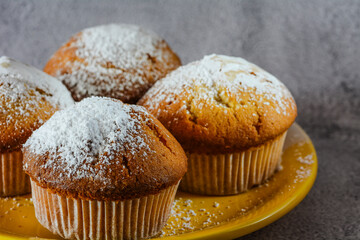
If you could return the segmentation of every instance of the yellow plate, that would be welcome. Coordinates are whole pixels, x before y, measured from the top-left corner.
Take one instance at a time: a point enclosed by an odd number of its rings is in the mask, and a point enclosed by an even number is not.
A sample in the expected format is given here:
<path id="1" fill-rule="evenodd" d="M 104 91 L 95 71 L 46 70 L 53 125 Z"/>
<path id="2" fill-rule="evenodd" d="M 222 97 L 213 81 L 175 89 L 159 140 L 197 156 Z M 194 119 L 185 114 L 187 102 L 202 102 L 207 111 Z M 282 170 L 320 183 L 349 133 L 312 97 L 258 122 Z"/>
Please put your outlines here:
<path id="1" fill-rule="evenodd" d="M 315 150 L 310 139 L 298 125 L 294 124 L 289 130 L 285 143 L 282 163 L 283 169 L 275 174 L 268 182 L 245 193 L 233 196 L 213 197 L 196 195 L 178 192 L 171 216 L 158 239 L 230 239 L 239 237 L 257 230 L 275 221 L 294 208 L 309 192 L 315 180 L 317 171 L 317 160 Z M 32 203 L 29 195 L 20 197 L 0 199 L 0 240 L 35 238 L 60 239 L 38 224 L 35 217 Z"/>

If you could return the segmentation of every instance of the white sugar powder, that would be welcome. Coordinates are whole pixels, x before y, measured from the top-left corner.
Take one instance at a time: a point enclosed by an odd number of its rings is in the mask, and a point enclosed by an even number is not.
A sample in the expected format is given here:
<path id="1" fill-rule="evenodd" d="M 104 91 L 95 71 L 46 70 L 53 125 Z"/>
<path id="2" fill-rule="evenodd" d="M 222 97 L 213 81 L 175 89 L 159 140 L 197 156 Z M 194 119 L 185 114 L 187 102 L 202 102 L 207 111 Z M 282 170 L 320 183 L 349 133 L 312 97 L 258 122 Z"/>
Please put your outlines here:
<path id="1" fill-rule="evenodd" d="M 134 25 L 122 24 L 110 24 L 90 28 L 83 30 L 76 40 L 70 47 L 75 47 L 77 56 L 82 61 L 69 62 L 72 72 L 68 74 L 63 74 L 60 70 L 56 76 L 74 90 L 78 97 L 85 95 L 100 95 L 110 92 L 115 89 L 121 91 L 116 94 L 120 94 L 123 89 L 140 89 L 145 85 L 149 84 L 144 75 L 145 66 L 151 61 L 150 57 L 162 60 L 162 57 L 167 58 L 162 49 L 165 45 L 161 38 L 154 33 Z M 121 80 L 115 80 L 116 76 L 121 76 Z M 154 75 L 159 73 L 153 72 Z M 154 79 L 158 78 L 154 76 Z"/>
<path id="2" fill-rule="evenodd" d="M 102 164 L 110 164 L 114 157 L 114 152 L 126 151 L 134 155 L 139 152 L 147 152 L 151 151 L 148 145 L 148 140 L 143 128 L 143 124 L 139 113 L 147 114 L 143 107 L 132 105 L 127 105 L 109 98 L 92 97 L 87 98 L 64 110 L 56 112 L 42 127 L 35 131 L 23 146 L 29 151 L 41 155 L 49 154 L 50 156 L 45 167 L 61 166 L 64 173 L 72 177 L 77 178 L 89 177 L 93 170 L 90 165 L 101 159 Z"/>
<path id="3" fill-rule="evenodd" d="M 258 102 L 264 105 L 270 105 L 269 101 L 276 103 L 276 111 L 280 114 L 288 114 L 286 111 L 288 107 L 295 107 L 293 106 L 288 106 L 288 99 L 292 98 L 291 94 L 285 86 L 277 79 L 272 75 L 255 65 L 241 58 L 239 58 L 212 54 L 214 55 L 205 56 L 202 60 L 194 62 L 179 68 L 171 73 L 166 77 L 158 82 L 148 91 L 147 95 L 152 97 L 150 109 L 158 109 L 160 103 L 164 101 L 169 103 L 177 101 L 177 96 L 182 94 L 184 91 L 188 92 L 190 97 L 194 97 L 194 101 L 197 101 L 197 105 L 200 109 L 203 102 L 213 102 L 214 104 L 221 105 L 223 101 L 218 101 L 219 98 L 225 99 L 228 92 L 236 93 L 246 92 L 250 93 L 250 100 L 255 100 L 255 95 L 262 95 L 262 99 Z M 242 100 L 242 95 L 238 94 L 236 100 L 239 104 Z"/>
<path id="4" fill-rule="evenodd" d="M 35 95 L 37 99 L 44 98 L 55 107 L 66 108 L 64 107 L 74 104 L 69 92 L 63 84 L 55 78 L 33 67 L 16 61 L 3 55 L 0 59 L 0 95 L 10 101 L 9 103 L 23 99 L 27 99 Z M 29 89 L 33 89 L 33 93 L 29 93 Z"/>
<path id="5" fill-rule="evenodd" d="M 0 97 L 2 100 L 2 106 L 0 109 L 0 116 L 2 116 L 0 123 L 0 127 L 3 129 L 14 129 L 14 131 L 8 132 L 10 138 L 13 137 L 18 137 L 18 134 L 24 131 L 24 122 L 28 122 L 31 123 L 27 130 L 33 130 L 40 125 L 51 116 L 56 109 L 61 109 L 73 104 L 73 100 L 69 92 L 61 82 L 54 78 L 35 68 L 25 64 L 20 63 L 7 57 L 3 56 L 0 59 Z M 42 107 L 40 104 L 44 104 L 45 101 L 54 108 L 48 112 L 41 111 Z M 5 146 L 10 147 L 14 146 Z"/>
<path id="6" fill-rule="evenodd" d="M 146 30 L 134 25 L 120 24 L 111 24 L 85 29 L 76 44 L 77 50 L 76 54 L 80 57 L 86 59 L 87 63 L 93 65 L 97 64 L 102 65 L 107 62 L 111 62 L 114 66 L 120 66 L 123 68 L 135 68 L 146 62 L 147 58 L 146 54 L 155 54 L 156 46 L 161 40 L 156 34 L 150 31 Z"/>

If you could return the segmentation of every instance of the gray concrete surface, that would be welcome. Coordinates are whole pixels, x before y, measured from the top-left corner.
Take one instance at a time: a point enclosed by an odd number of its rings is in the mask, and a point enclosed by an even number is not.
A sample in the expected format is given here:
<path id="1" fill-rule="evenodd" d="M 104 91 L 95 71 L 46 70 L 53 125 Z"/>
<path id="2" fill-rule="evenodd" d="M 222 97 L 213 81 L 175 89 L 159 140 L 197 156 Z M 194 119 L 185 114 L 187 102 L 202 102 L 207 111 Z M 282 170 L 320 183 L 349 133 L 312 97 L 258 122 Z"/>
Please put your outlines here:
<path id="1" fill-rule="evenodd" d="M 204 54 L 219 53 L 243 57 L 256 63 L 275 75 L 289 87 L 297 101 L 299 113 L 297 121 L 303 126 L 313 140 L 318 153 L 319 163 L 318 178 L 312 190 L 303 202 L 291 212 L 276 222 L 256 232 L 242 238 L 245 239 L 360 239 L 360 1 L 317 0 L 273 1 L 187 1 L 94 1 L 38 0 L 8 1 L 0 0 L 0 53 L 42 68 L 51 54 L 74 33 L 86 27 L 112 22 L 121 22 L 137 24 L 152 29 L 166 39 L 185 63 L 201 58 Z"/>

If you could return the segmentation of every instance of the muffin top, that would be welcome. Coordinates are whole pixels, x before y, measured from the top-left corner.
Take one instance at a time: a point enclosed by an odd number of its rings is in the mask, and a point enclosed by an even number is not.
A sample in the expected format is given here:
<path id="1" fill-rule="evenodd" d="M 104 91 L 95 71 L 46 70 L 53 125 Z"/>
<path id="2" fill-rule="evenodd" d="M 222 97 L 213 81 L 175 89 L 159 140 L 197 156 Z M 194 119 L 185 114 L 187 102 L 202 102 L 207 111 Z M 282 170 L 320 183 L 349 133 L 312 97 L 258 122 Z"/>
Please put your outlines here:
<path id="1" fill-rule="evenodd" d="M 53 192 L 71 197 L 86 199 L 107 200 L 119 200 L 135 198 L 150 194 L 154 194 L 165 188 L 177 183 L 185 173 L 187 168 L 186 156 L 181 146 L 156 118 L 149 114 L 143 107 L 124 104 L 119 100 L 100 97 L 93 97 L 85 99 L 71 107 L 55 113 L 43 126 L 36 130 L 24 145 L 24 169 L 33 180 L 42 187 L 49 189 Z"/>
<path id="2" fill-rule="evenodd" d="M 73 104 L 73 100 L 65 86 L 58 80 L 35 68 L 21 63 L 4 56 L 0 57 L 0 99 L 1 103 L 0 114 L 0 152 L 19 150 L 21 146 L 27 139 L 33 131 L 43 124 L 57 110 Z"/>
<path id="3" fill-rule="evenodd" d="M 138 103 L 147 108 L 150 113 L 154 114 L 177 139 L 187 152 L 210 153 L 223 153 L 236 151 L 258 146 L 272 139 L 285 132 L 295 120 L 297 113 L 295 101 L 286 87 L 272 75 L 255 65 L 241 58 L 230 57 L 221 55 L 209 55 L 200 60 L 179 68 L 171 73 L 165 78 L 157 82 L 143 97 Z"/>
<path id="4" fill-rule="evenodd" d="M 169 72 L 181 65 L 180 61 L 176 54 L 172 51 L 166 42 L 154 33 L 134 25 L 120 24 L 110 24 L 88 28 L 75 35 L 56 52 L 45 66 L 44 71 L 60 79 L 68 88 L 71 91 L 73 98 L 77 101 L 89 96 L 104 96 L 116 98 L 129 103 L 134 103 L 158 80 L 163 77 Z"/>

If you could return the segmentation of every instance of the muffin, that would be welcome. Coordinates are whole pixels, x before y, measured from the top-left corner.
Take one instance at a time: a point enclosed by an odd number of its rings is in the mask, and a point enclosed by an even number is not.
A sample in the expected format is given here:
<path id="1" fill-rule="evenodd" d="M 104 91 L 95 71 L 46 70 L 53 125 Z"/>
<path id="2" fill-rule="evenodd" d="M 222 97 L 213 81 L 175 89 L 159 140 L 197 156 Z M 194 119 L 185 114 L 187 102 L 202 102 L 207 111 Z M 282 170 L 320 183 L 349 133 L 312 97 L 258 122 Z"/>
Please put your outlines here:
<path id="1" fill-rule="evenodd" d="M 0 197 L 13 196 L 31 192 L 29 179 L 22 169 L 22 164 L 23 156 L 21 151 L 21 147 L 32 133 L 36 129 L 42 125 L 56 111 L 74 103 L 66 87 L 58 80 L 30 66 L 21 63 L 4 56 L 0 57 L 0 100 L 1 104 L 0 113 Z"/>
<path id="2" fill-rule="evenodd" d="M 180 189 L 189 192 L 210 195 L 223 195 L 238 194 L 266 181 L 280 165 L 282 149 L 287 130 L 295 120 L 297 113 L 296 104 L 290 92 L 279 80 L 259 67 L 240 58 L 218 55 L 209 55 L 200 60 L 179 68 L 155 84 L 143 97 L 138 104 L 144 106 L 151 113 L 160 120 L 182 145 L 188 157 L 188 171 L 180 185 Z"/>
<path id="3" fill-rule="evenodd" d="M 73 98 L 77 101 L 90 96 L 102 96 L 116 98 L 128 103 L 135 103 L 155 82 L 163 77 L 169 72 L 177 68 L 181 63 L 177 56 L 170 48 L 166 42 L 154 33 L 134 25 L 120 24 L 110 24 L 88 28 L 75 35 L 54 54 L 45 66 L 44 71 L 53 76 L 59 79 L 65 84 L 72 94 Z"/>
<path id="4" fill-rule="evenodd" d="M 74 106 L 58 112 L 32 135 L 24 145 L 24 169 L 31 179 L 32 193 L 36 217 L 43 226 L 64 238 L 71 239 L 129 239 L 146 238 L 154 235 L 160 231 L 166 222 L 180 181 L 186 171 L 187 165 L 186 155 L 181 146 L 156 118 L 149 114 L 143 107 L 124 104 L 119 100 L 101 97 L 91 97 L 78 102 Z"/>

